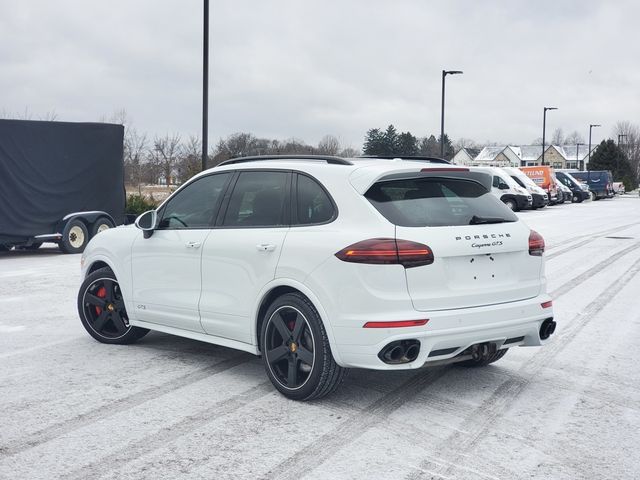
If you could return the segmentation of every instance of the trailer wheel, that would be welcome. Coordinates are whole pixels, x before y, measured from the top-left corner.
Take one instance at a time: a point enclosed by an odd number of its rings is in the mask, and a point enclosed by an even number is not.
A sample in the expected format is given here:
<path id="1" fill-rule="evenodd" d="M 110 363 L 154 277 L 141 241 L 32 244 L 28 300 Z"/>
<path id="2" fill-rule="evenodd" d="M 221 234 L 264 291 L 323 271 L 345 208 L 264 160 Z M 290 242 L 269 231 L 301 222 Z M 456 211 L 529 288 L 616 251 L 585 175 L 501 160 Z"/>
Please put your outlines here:
<path id="1" fill-rule="evenodd" d="M 105 217 L 100 217 L 93 225 L 91 231 L 91 238 L 100 233 L 108 229 L 115 227 L 114 223 L 109 219 Z"/>
<path id="2" fill-rule="evenodd" d="M 87 228 L 83 222 L 77 219 L 73 219 L 67 223 L 63 231 L 60 243 L 60 247 L 63 252 L 68 254 L 75 253 L 82 253 L 87 245 L 89 238 L 89 236 Z"/>

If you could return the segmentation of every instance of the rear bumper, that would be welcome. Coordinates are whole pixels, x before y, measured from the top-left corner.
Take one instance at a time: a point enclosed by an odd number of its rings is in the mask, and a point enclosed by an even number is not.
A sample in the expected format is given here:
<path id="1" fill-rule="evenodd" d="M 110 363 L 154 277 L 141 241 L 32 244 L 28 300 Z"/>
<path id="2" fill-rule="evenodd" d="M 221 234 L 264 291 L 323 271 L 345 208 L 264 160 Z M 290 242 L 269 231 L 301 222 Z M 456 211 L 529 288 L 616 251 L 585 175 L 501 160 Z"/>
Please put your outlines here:
<path id="1" fill-rule="evenodd" d="M 495 343 L 500 348 L 510 346 L 539 346 L 547 342 L 539 338 L 540 326 L 545 319 L 553 317 L 553 308 L 542 308 L 541 303 L 550 299 L 546 294 L 530 299 L 516 302 L 480 307 L 420 313 L 416 312 L 403 312 L 389 313 L 389 319 L 430 319 L 426 325 L 418 327 L 375 329 L 357 327 L 333 326 L 336 346 L 341 365 L 347 367 L 383 370 L 412 369 L 428 366 L 430 362 L 436 362 L 454 357 L 472 345 L 485 342 Z M 393 341 L 415 339 L 420 342 L 420 353 L 414 362 L 392 365 L 384 363 L 377 355 L 384 347 Z M 507 345 L 503 344 L 509 339 L 519 339 Z"/>

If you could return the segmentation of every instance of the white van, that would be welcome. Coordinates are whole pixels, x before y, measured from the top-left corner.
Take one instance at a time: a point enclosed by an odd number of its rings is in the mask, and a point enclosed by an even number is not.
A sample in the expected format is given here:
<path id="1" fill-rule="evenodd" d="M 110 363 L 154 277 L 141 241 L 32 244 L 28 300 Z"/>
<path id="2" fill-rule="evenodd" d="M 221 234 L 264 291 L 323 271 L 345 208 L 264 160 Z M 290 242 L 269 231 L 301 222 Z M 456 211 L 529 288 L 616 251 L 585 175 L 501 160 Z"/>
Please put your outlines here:
<path id="1" fill-rule="evenodd" d="M 540 187 L 528 176 L 524 172 L 518 168 L 512 167 L 503 167 L 502 169 L 519 185 L 527 190 L 532 197 L 532 209 L 542 208 L 549 204 L 549 197 L 546 191 Z"/>
<path id="2" fill-rule="evenodd" d="M 493 176 L 493 180 L 491 193 L 498 198 L 513 211 L 518 211 L 524 208 L 531 207 L 533 202 L 532 195 L 514 181 L 503 169 L 496 167 L 484 167 L 480 169 L 487 172 Z"/>

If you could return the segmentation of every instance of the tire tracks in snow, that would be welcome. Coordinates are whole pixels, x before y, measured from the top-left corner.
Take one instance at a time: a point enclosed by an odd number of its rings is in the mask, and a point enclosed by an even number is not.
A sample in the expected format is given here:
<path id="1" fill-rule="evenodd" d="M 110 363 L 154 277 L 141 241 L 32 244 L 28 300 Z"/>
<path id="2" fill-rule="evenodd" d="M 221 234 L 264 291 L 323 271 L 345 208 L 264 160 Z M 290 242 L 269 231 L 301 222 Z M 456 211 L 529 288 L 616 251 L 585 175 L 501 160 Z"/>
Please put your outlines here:
<path id="1" fill-rule="evenodd" d="M 447 367 L 436 367 L 426 370 L 420 370 L 404 383 L 345 421 L 336 428 L 320 437 L 273 468 L 261 477 L 266 480 L 296 480 L 301 478 L 302 467 L 309 472 L 319 466 L 336 453 L 353 442 L 371 428 L 385 419 L 403 405 L 411 400 L 427 386 L 435 382 L 447 372 Z"/>
<path id="2" fill-rule="evenodd" d="M 0 456 L 12 456 L 50 441 L 60 436 L 67 434 L 97 421 L 105 419 L 172 392 L 250 361 L 256 357 L 249 354 L 241 354 L 194 371 L 182 376 L 132 394 L 100 406 L 70 419 L 47 427 L 30 435 L 26 440 L 19 440 L 0 447 Z"/>
<path id="3" fill-rule="evenodd" d="M 164 426 L 157 432 L 146 436 L 114 452 L 110 453 L 100 460 L 91 463 L 64 475 L 65 480 L 87 480 L 101 478 L 106 472 L 113 471 L 114 465 L 120 468 L 133 462 L 145 455 L 172 444 L 172 441 L 191 432 L 208 423 L 235 412 L 247 405 L 267 395 L 275 393 L 269 381 L 264 381 L 256 386 L 213 404 L 206 409 L 193 415 L 186 416 L 175 424 Z"/>
<path id="4" fill-rule="evenodd" d="M 477 408 L 468 414 L 465 421 L 437 447 L 434 457 L 438 458 L 442 457 L 448 460 L 450 464 L 441 474 L 445 476 L 451 475 L 457 463 L 471 450 L 477 446 L 486 435 L 487 430 L 509 409 L 517 398 L 526 390 L 542 367 L 564 350 L 593 319 L 597 313 L 601 312 L 616 296 L 640 271 L 640 259 L 637 259 L 628 269 L 569 322 L 557 335 L 554 342 L 548 344 L 519 369 L 520 375 L 510 377 L 496 389 L 494 393 Z M 409 480 L 427 479 L 424 472 L 430 471 L 431 461 L 427 460 L 405 478 Z"/>
<path id="5" fill-rule="evenodd" d="M 631 245 L 617 252 L 580 274 L 566 282 L 548 294 L 554 299 L 558 298 L 572 290 L 589 279 L 595 274 L 599 273 L 605 268 L 609 266 L 614 262 L 627 254 L 636 250 L 640 247 L 640 242 L 636 242 Z"/>
<path id="6" fill-rule="evenodd" d="M 555 251 L 546 255 L 546 259 L 549 260 L 580 247 L 590 243 L 609 234 L 628 229 L 632 227 L 640 224 L 640 222 L 635 222 L 595 233 L 578 236 L 560 244 L 555 245 L 549 248 L 550 251 L 560 247 L 565 247 L 558 251 Z M 590 237 L 573 244 L 568 245 L 566 244 L 586 237 Z"/>

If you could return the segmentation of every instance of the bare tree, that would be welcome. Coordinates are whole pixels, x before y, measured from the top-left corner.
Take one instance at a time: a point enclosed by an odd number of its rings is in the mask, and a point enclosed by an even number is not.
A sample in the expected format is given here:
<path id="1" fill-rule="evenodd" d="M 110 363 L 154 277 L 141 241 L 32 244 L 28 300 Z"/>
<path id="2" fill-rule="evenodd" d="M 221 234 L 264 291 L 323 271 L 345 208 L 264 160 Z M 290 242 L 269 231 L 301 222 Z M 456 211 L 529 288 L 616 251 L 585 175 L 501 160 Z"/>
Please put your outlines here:
<path id="1" fill-rule="evenodd" d="M 351 147 L 346 147 L 340 152 L 340 156 L 346 158 L 352 158 L 360 156 L 362 153 L 361 151 Z"/>
<path id="2" fill-rule="evenodd" d="M 569 145 L 575 145 L 579 143 L 584 144 L 585 140 L 583 136 L 577 131 L 573 131 L 572 133 L 568 135 L 565 139 L 564 144 Z"/>
<path id="3" fill-rule="evenodd" d="M 562 128 L 556 128 L 553 133 L 551 139 L 550 144 L 553 145 L 563 145 L 564 143 L 564 134 Z"/>
<path id="4" fill-rule="evenodd" d="M 159 166 L 165 178 L 167 187 L 171 185 L 171 181 L 174 177 L 181 151 L 181 139 L 179 134 L 166 135 L 162 137 L 155 136 L 153 143 L 153 147 L 149 150 L 149 157 L 151 162 Z"/>
<path id="5" fill-rule="evenodd" d="M 178 166 L 178 176 L 181 183 L 186 181 L 193 176 L 201 171 L 201 154 L 202 144 L 200 138 L 196 135 L 191 135 L 183 145 Z"/>
<path id="6" fill-rule="evenodd" d="M 131 127 L 125 130 L 124 143 L 124 156 L 125 176 L 129 183 L 133 185 L 138 185 L 139 190 L 142 182 L 142 170 L 145 159 L 145 155 L 148 145 L 146 134 L 139 134 L 135 128 Z"/>
<path id="7" fill-rule="evenodd" d="M 640 128 L 639 126 L 628 121 L 618 121 L 614 128 L 614 136 L 617 143 L 618 135 L 624 135 L 621 139 L 620 146 L 627 156 L 632 167 L 636 173 L 636 177 L 640 177 Z"/>
<path id="8" fill-rule="evenodd" d="M 463 149 L 464 148 L 478 148 L 478 145 L 476 141 L 472 139 L 466 138 L 459 138 L 454 144 L 454 148 L 456 152 Z"/>
<path id="9" fill-rule="evenodd" d="M 340 142 L 335 136 L 331 135 L 325 135 L 318 144 L 317 151 L 318 154 L 327 155 L 336 155 L 340 152 L 341 148 Z"/>

